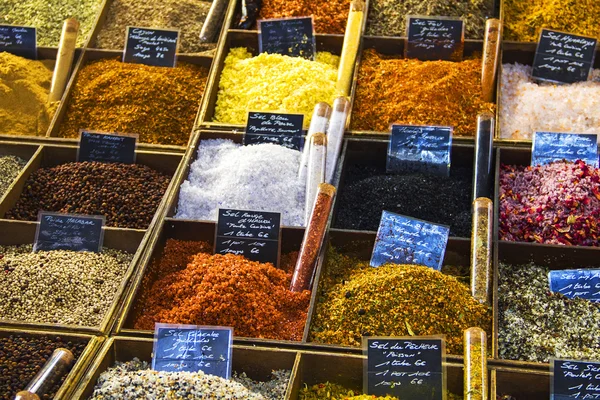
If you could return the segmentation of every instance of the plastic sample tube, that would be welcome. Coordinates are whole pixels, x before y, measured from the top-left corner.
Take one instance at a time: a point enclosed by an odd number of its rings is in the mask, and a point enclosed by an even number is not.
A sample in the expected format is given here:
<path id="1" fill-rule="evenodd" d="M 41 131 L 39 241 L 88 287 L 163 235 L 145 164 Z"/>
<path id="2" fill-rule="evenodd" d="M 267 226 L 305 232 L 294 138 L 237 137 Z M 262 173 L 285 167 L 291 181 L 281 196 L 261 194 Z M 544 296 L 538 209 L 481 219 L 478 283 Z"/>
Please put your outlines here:
<path id="1" fill-rule="evenodd" d="M 492 236 L 493 214 L 493 202 L 487 198 L 482 197 L 476 199 L 473 203 L 472 230 L 471 245 L 471 292 L 473 297 L 481 303 L 491 304 L 492 264 Z"/>
<path id="2" fill-rule="evenodd" d="M 494 82 L 496 78 L 498 63 L 498 56 L 500 48 L 501 38 L 501 24 L 499 19 L 488 19 L 486 22 L 482 63 L 482 96 L 484 101 L 489 102 L 493 101 L 494 88 L 495 88 Z"/>
<path id="3" fill-rule="evenodd" d="M 317 261 L 324 239 L 329 216 L 331 212 L 334 198 L 336 190 L 334 186 L 323 182 L 319 186 L 314 207 L 307 227 L 304 236 L 292 279 L 290 290 L 295 292 L 299 292 L 303 290 L 310 290 L 314 279 Z"/>
<path id="4" fill-rule="evenodd" d="M 299 180 L 301 181 L 305 180 L 308 166 L 308 157 L 310 150 L 310 140 L 312 135 L 318 132 L 326 132 L 329 119 L 331 115 L 331 107 L 326 102 L 320 102 L 315 105 L 310 125 L 307 134 L 302 154 L 298 175 Z"/>
<path id="5" fill-rule="evenodd" d="M 335 99 L 333 103 L 333 109 L 327 130 L 327 157 L 326 178 L 326 182 L 332 184 L 335 173 L 338 160 L 342 145 L 347 118 L 350 111 L 350 102 L 346 96 L 340 96 Z"/>
<path id="6" fill-rule="evenodd" d="M 211 43 L 216 42 L 217 35 L 220 31 L 221 23 L 223 19 L 223 16 L 229 2 L 228 0 L 213 0 L 210 8 L 201 30 L 200 35 L 200 42 L 205 43 Z"/>
<path id="7" fill-rule="evenodd" d="M 488 395 L 487 356 L 486 334 L 484 330 L 478 327 L 472 327 L 464 330 L 464 400 L 488 400 Z"/>
<path id="8" fill-rule="evenodd" d="M 79 22 L 73 18 L 69 18 L 64 22 L 58 49 L 57 58 L 51 84 L 49 95 L 49 102 L 60 101 L 65 90 L 74 56 L 79 27 Z"/>
<path id="9" fill-rule="evenodd" d="M 495 125 L 494 115 L 489 112 L 483 112 L 477 116 L 477 130 L 475 140 L 474 180 L 473 185 L 473 200 L 480 197 L 492 198 L 493 175 L 492 171 L 493 141 Z"/>
<path id="10" fill-rule="evenodd" d="M 352 79 L 360 41 L 364 15 L 365 3 L 361 0 L 352 0 L 350 8 L 339 65 L 338 70 L 338 74 L 336 86 L 336 94 L 342 96 L 349 96 Z"/>
<path id="11" fill-rule="evenodd" d="M 38 400 L 64 375 L 69 371 L 74 360 L 74 356 L 68 349 L 62 348 L 56 349 L 48 360 L 40 370 L 29 383 L 25 389 L 16 395 L 15 400 Z"/>
<path id="12" fill-rule="evenodd" d="M 325 181 L 327 146 L 327 139 L 324 133 L 315 133 L 311 138 L 307 177 L 306 184 L 305 207 L 305 224 L 307 226 L 311 215 L 319 185 Z"/>

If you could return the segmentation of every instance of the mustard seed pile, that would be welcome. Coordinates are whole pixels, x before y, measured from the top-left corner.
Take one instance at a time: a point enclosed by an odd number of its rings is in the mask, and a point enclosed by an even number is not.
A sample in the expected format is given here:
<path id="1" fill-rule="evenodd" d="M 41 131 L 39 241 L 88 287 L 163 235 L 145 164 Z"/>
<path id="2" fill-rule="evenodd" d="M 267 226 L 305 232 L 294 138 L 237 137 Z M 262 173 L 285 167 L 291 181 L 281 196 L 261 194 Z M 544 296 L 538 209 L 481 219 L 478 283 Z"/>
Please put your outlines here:
<path id="1" fill-rule="evenodd" d="M 0 198 L 5 194 L 7 190 L 14 180 L 18 175 L 22 168 L 26 165 L 26 161 L 18 157 L 14 156 L 0 156 Z"/>
<path id="2" fill-rule="evenodd" d="M 132 255 L 112 249 L 105 249 L 100 253 L 64 251 L 66 250 L 32 252 L 32 245 L 0 246 L 0 271 L 2 275 L 0 282 L 0 319 L 26 322 L 94 326 L 99 325 L 113 301 L 119 287 L 132 259 Z"/>

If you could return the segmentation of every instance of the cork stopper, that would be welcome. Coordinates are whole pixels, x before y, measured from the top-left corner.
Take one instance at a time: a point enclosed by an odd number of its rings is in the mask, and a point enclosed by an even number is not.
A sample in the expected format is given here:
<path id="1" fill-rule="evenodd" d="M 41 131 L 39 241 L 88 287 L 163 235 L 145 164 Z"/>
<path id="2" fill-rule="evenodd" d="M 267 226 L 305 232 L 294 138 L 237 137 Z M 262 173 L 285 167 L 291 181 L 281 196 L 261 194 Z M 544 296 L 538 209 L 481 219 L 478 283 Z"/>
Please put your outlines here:
<path id="1" fill-rule="evenodd" d="M 17 393 L 14 400 L 40 400 L 40 397 L 37 395 L 28 391 L 21 391 Z"/>
<path id="2" fill-rule="evenodd" d="M 327 143 L 327 139 L 326 134 L 321 132 L 319 132 L 312 134 L 310 138 L 311 142 L 311 145 L 320 146 L 325 146 Z"/>
<path id="3" fill-rule="evenodd" d="M 75 358 L 73 354 L 69 349 L 63 348 L 56 348 L 55 353 L 61 352 L 60 353 L 62 362 L 68 366 L 72 365 L 75 360 Z"/>
<path id="4" fill-rule="evenodd" d="M 320 183 L 318 189 L 318 194 L 322 193 L 330 197 L 334 196 L 336 192 L 336 188 L 332 185 L 327 183 Z"/>
<path id="5" fill-rule="evenodd" d="M 477 115 L 478 123 L 481 123 L 486 121 L 490 121 L 494 119 L 494 115 L 490 112 L 488 111 L 486 111 L 479 113 L 478 116 Z"/>
<path id="6" fill-rule="evenodd" d="M 492 200 L 486 197 L 477 197 L 473 202 L 473 206 L 477 209 L 490 209 L 494 206 Z"/>
<path id="7" fill-rule="evenodd" d="M 333 103 L 333 107 L 334 111 L 339 112 L 344 112 L 348 113 L 350 108 L 350 103 L 349 99 L 345 96 L 340 96 L 336 97 Z"/>
<path id="8" fill-rule="evenodd" d="M 351 3 L 350 11 L 357 11 L 364 12 L 366 7 L 366 5 L 364 1 L 360 0 L 353 0 Z"/>
<path id="9" fill-rule="evenodd" d="M 329 118 L 332 110 L 329 104 L 325 102 L 320 102 L 315 105 L 313 113 L 320 117 Z"/>

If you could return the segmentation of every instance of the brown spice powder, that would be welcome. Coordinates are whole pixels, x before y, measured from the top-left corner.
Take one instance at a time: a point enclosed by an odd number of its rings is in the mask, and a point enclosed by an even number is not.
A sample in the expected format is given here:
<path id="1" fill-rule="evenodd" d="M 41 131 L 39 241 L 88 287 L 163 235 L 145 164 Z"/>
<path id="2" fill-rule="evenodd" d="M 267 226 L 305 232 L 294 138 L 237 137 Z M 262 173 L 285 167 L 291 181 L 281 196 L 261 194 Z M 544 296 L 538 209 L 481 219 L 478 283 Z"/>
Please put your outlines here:
<path id="1" fill-rule="evenodd" d="M 265 19 L 313 16 L 315 32 L 329 34 L 344 34 L 350 6 L 349 0 L 330 0 L 322 1 L 300 0 L 263 0 L 259 13 L 259 19 Z"/>
<path id="2" fill-rule="evenodd" d="M 467 59 L 461 62 L 439 61 L 421 61 L 414 59 L 406 59 L 381 55 L 371 48 L 363 52 L 358 77 L 356 95 L 353 108 L 351 130 L 389 131 L 391 124 L 411 124 L 453 126 L 455 136 L 474 136 L 476 129 L 476 115 L 485 111 L 495 112 L 495 105 L 482 100 L 481 77 L 481 58 Z"/>

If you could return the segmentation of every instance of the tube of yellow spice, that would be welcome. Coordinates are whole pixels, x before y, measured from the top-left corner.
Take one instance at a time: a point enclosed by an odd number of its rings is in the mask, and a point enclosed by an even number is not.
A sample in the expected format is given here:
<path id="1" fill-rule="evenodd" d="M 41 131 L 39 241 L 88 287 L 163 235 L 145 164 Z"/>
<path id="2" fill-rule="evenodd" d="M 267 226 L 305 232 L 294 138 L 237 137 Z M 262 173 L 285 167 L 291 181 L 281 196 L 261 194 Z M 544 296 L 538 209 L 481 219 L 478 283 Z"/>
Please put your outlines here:
<path id="1" fill-rule="evenodd" d="M 364 15 L 365 5 L 364 1 L 360 0 L 353 0 L 351 3 L 344 39 L 338 70 L 338 74 L 336 86 L 336 94 L 339 96 L 349 96 L 352 78 L 357 56 L 360 41 Z"/>
<path id="2" fill-rule="evenodd" d="M 490 304 L 491 300 L 492 264 L 492 235 L 493 213 L 493 203 L 490 199 L 483 197 L 479 197 L 473 202 L 472 225 L 471 252 L 471 293 L 474 298 L 482 303 Z"/>
<path id="3" fill-rule="evenodd" d="M 299 292 L 303 290 L 310 290 L 312 285 L 318 257 L 325 237 L 327 224 L 332 207 L 336 190 L 334 186 L 323 182 L 319 186 L 316 199 L 310 219 L 305 231 L 304 237 L 290 286 L 290 290 L 294 292 Z"/>
<path id="4" fill-rule="evenodd" d="M 485 331 L 478 327 L 472 327 L 464 330 L 464 400 L 488 400 L 488 390 L 487 359 L 486 355 L 487 351 L 487 340 Z"/>
<path id="5" fill-rule="evenodd" d="M 501 24 L 499 19 L 488 19 L 486 22 L 482 63 L 482 77 L 481 81 L 482 87 L 482 97 L 485 102 L 493 102 L 494 82 L 496 77 L 498 60 L 501 38 Z"/>
<path id="6" fill-rule="evenodd" d="M 49 103 L 60 101 L 67 83 L 70 69 L 73 61 L 79 26 L 79 22 L 73 18 L 68 18 L 64 23 L 59 44 L 57 58 L 55 66 L 49 94 Z"/>

